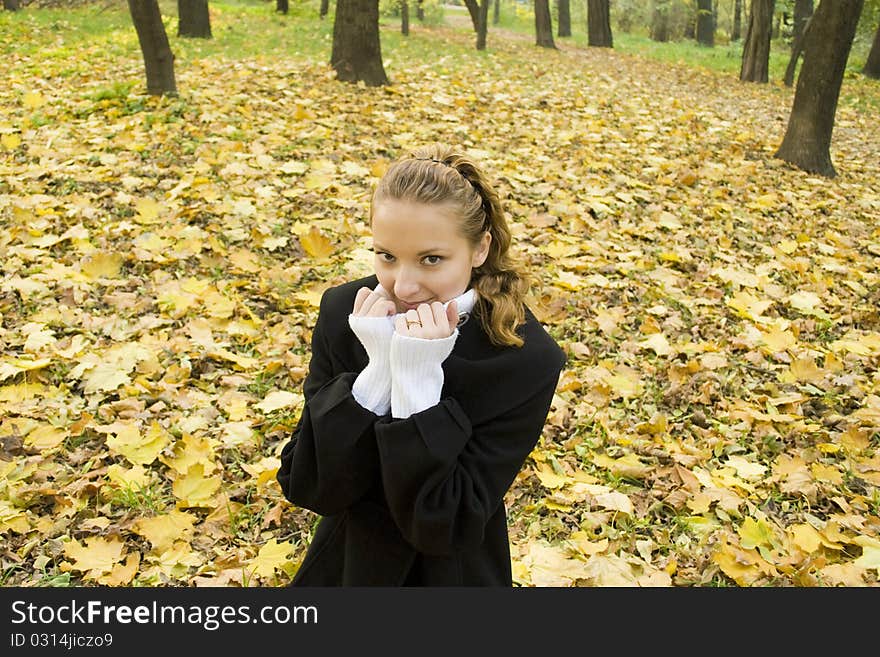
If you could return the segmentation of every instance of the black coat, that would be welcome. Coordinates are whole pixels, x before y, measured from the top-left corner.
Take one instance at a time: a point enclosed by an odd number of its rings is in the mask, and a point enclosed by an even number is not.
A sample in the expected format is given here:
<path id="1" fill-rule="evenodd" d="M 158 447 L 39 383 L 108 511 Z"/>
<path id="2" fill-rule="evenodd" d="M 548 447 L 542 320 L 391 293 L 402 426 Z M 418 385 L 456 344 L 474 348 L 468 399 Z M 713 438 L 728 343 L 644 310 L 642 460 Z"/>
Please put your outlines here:
<path id="1" fill-rule="evenodd" d="M 312 356 L 304 388 L 305 406 L 290 441 L 284 446 L 277 478 L 288 501 L 323 516 L 292 584 L 307 586 L 510 586 L 512 582 L 507 521 L 503 498 L 541 434 L 565 358 L 562 351 L 529 310 L 519 332 L 525 344 L 523 348 L 492 346 L 476 315 L 461 325 L 452 353 L 443 363 L 444 383 L 439 404 L 405 419 L 392 419 L 390 413 L 380 417 L 359 405 L 351 394 L 352 383 L 368 362 L 365 350 L 347 323 L 358 288 L 377 286 L 375 275 L 325 291 L 312 337 Z"/>

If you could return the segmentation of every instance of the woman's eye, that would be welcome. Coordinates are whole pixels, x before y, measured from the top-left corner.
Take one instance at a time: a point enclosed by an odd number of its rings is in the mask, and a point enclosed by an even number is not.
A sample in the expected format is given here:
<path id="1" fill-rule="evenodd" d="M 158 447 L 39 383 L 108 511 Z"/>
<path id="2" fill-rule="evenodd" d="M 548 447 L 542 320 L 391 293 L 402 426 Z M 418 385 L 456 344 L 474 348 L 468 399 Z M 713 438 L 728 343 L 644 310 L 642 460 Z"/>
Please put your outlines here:
<path id="1" fill-rule="evenodd" d="M 442 259 L 440 256 L 433 255 L 429 255 L 424 258 L 424 262 L 429 265 L 435 265 L 440 263 Z"/>
<path id="2" fill-rule="evenodd" d="M 394 258 L 391 254 L 384 252 L 378 252 L 377 255 L 381 261 L 386 262 L 391 262 L 395 259 Z"/>

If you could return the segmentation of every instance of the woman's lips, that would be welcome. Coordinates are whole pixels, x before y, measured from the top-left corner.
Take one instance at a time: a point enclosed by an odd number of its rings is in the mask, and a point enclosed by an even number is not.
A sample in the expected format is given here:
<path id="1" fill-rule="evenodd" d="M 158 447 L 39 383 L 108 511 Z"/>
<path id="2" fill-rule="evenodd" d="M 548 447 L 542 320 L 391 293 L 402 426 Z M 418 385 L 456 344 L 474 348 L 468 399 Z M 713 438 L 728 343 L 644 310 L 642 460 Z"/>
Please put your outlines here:
<path id="1" fill-rule="evenodd" d="M 411 310 L 416 309 L 422 304 L 430 303 L 430 301 L 421 301 L 415 303 L 401 302 L 401 306 L 406 310 Z"/>

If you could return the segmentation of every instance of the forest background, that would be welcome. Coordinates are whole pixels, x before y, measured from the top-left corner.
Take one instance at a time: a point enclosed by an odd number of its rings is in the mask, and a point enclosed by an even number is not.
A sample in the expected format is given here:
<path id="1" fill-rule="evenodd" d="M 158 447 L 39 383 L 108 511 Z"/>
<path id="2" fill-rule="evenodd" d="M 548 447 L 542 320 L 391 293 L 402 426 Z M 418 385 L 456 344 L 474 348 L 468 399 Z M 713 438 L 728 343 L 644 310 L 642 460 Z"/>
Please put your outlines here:
<path id="1" fill-rule="evenodd" d="M 334 7 L 321 19 L 318 0 L 292 4 L 284 15 L 267 1 L 210 2 L 211 39 L 178 38 L 176 4 L 159 3 L 175 59 L 177 96 L 146 95 L 143 62 L 127 7 L 120 2 L 28 4 L 0 14 L 4 84 L 0 86 L 0 580 L 5 586 L 279 586 L 295 574 L 318 518 L 285 502 L 275 481 L 279 453 L 301 411 L 310 335 L 323 289 L 372 271 L 367 214 L 370 189 L 393 159 L 430 140 L 463 145 L 496 177 L 520 250 L 535 278 L 529 305 L 569 355 L 543 435 L 508 494 L 514 580 L 520 586 L 877 586 L 880 566 L 880 197 L 878 193 L 878 81 L 861 74 L 878 21 L 877 5 L 866 3 L 844 77 L 831 146 L 837 177 L 811 175 L 773 157 L 788 120 L 794 89 L 781 83 L 791 46 L 782 19 L 772 42 L 768 84 L 739 82 L 741 46 L 724 28 L 730 3 L 721 3 L 715 47 L 700 47 L 680 34 L 662 45 L 647 38 L 647 2 L 613 2 L 614 48 L 587 47 L 583 8 L 572 3 L 573 36 L 536 48 L 531 5 L 504 1 L 482 52 L 459 8 L 425 3 L 425 16 L 402 35 L 399 9 L 383 1 L 380 22 L 387 86 L 338 82 L 329 64 Z"/>

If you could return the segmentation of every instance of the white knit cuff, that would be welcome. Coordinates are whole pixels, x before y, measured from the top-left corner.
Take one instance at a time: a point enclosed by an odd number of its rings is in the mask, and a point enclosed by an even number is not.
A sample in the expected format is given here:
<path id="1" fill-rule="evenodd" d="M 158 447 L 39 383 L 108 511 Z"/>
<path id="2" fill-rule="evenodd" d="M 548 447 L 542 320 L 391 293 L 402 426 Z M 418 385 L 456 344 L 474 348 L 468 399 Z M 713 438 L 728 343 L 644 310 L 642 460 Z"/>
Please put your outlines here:
<path id="1" fill-rule="evenodd" d="M 391 341 L 390 363 L 391 373 L 391 411 L 393 419 L 404 419 L 436 405 L 440 400 L 444 379 L 442 364 L 452 351 L 459 332 L 457 328 L 449 337 L 440 339 L 424 339 L 394 334 Z"/>
<path id="2" fill-rule="evenodd" d="M 349 315 L 349 325 L 366 350 L 369 360 L 368 364 L 356 378 L 352 386 L 352 395 L 361 406 L 380 416 L 387 414 L 391 404 L 391 374 L 389 361 L 391 339 L 394 329 L 391 317 L 366 317 Z"/>

